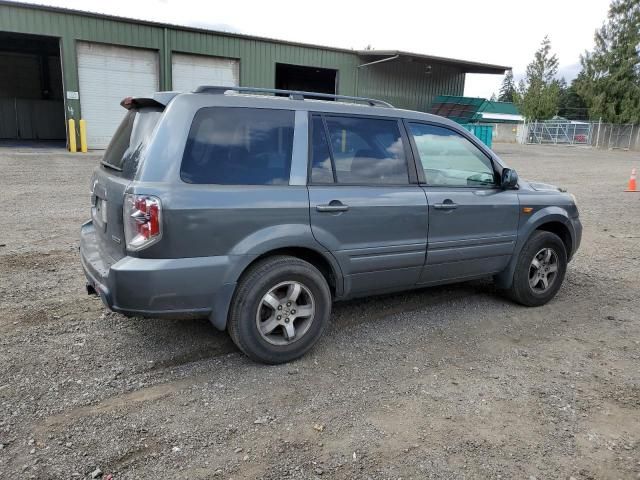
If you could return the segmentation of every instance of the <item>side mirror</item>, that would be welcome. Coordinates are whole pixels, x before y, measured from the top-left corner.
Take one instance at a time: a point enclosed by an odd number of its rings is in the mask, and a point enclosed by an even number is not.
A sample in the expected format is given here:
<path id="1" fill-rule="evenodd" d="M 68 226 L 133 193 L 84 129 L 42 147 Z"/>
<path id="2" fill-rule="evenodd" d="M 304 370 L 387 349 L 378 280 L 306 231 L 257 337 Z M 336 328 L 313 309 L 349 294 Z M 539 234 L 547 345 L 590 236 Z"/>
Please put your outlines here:
<path id="1" fill-rule="evenodd" d="M 505 168 L 502 170 L 501 181 L 501 187 L 504 189 L 512 189 L 517 187 L 518 183 L 518 176 L 515 170 L 509 168 Z"/>

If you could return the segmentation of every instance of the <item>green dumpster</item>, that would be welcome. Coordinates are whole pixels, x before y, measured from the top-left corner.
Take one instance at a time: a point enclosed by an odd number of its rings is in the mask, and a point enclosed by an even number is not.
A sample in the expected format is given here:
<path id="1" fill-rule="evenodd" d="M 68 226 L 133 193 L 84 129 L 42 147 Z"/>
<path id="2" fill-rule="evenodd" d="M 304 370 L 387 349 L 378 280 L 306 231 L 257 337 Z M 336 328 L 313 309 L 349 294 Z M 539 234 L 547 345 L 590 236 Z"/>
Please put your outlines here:
<path id="1" fill-rule="evenodd" d="M 472 133 L 483 143 L 490 148 L 492 147 L 493 125 L 468 124 L 461 125 L 467 130 Z"/>

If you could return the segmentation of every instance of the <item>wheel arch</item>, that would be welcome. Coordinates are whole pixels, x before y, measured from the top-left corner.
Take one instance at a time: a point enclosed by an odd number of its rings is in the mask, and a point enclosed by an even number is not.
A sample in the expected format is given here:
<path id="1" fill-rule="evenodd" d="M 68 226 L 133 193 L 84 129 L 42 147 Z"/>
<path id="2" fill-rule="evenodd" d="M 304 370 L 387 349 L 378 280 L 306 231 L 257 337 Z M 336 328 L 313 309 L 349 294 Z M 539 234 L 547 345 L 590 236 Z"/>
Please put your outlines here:
<path id="1" fill-rule="evenodd" d="M 538 230 L 545 231 L 556 234 L 562 241 L 565 246 L 568 260 L 572 256 L 573 252 L 573 242 L 571 233 L 567 225 L 559 221 L 549 221 L 551 222 L 546 222 L 538 226 L 534 231 Z"/>
<path id="2" fill-rule="evenodd" d="M 565 246 L 567 254 L 569 260 L 574 252 L 574 235 L 570 227 L 571 222 L 565 210 L 555 207 L 547 207 L 537 212 L 524 223 L 519 229 L 518 239 L 511 259 L 505 270 L 494 276 L 495 285 L 499 288 L 510 288 L 513 282 L 513 278 L 518 258 L 522 249 L 531 236 L 536 231 L 547 231 L 556 234 L 562 241 Z"/>
<path id="3" fill-rule="evenodd" d="M 342 276 L 338 265 L 336 261 L 329 257 L 329 255 L 308 247 L 297 247 L 283 247 L 270 250 L 258 256 L 244 268 L 239 278 L 250 268 L 256 263 L 268 257 L 282 255 L 296 257 L 309 263 L 318 269 L 327 282 L 333 297 L 342 295 Z"/>
<path id="4" fill-rule="evenodd" d="M 324 252 L 309 247 L 287 246 L 272 248 L 252 257 L 250 261 L 241 267 L 233 283 L 227 283 L 216 298 L 210 321 L 217 329 L 224 330 L 227 325 L 230 304 L 237 288 L 237 284 L 250 268 L 258 262 L 268 257 L 285 255 L 301 259 L 316 267 L 327 281 L 333 298 L 343 296 L 344 286 L 342 272 L 337 262 L 329 252 Z"/>

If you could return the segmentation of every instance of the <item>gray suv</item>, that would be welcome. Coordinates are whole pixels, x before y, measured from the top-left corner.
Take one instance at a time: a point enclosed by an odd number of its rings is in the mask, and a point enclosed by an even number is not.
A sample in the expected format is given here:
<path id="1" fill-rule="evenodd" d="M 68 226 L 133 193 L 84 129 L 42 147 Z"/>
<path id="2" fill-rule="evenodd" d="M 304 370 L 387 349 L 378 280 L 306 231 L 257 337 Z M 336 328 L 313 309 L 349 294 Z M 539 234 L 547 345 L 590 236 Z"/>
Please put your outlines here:
<path id="1" fill-rule="evenodd" d="M 82 226 L 80 251 L 89 293 L 98 294 L 109 309 L 131 316 L 207 317 L 217 329 L 227 329 L 235 344 L 252 359 L 268 363 L 287 362 L 304 354 L 316 343 L 329 323 L 332 301 L 493 276 L 497 286 L 522 305 L 539 306 L 551 300 L 560 288 L 569 261 L 579 247 L 582 228 L 573 196 L 551 185 L 523 181 L 492 152 L 458 124 L 441 117 L 396 108 L 377 100 L 300 92 L 245 88 L 201 87 L 192 93 L 160 92 L 149 98 L 127 98 L 121 103 L 128 111 L 91 179 L 91 220 Z"/>

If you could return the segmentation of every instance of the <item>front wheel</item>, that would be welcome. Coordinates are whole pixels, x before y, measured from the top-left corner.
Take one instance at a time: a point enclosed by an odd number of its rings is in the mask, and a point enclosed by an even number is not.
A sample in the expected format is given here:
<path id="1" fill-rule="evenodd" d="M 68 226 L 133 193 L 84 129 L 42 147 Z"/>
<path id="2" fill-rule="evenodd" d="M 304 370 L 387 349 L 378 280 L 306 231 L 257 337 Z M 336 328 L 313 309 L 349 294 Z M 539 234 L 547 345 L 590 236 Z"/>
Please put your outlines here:
<path id="1" fill-rule="evenodd" d="M 546 231 L 536 231 L 531 236 L 520 253 L 517 262 L 512 285 L 507 291 L 508 295 L 515 301 L 526 306 L 538 306 L 546 304 L 556 295 L 561 286 L 565 276 L 567 265 L 567 255 L 565 245 L 557 235 Z"/>
<path id="2" fill-rule="evenodd" d="M 277 256 L 264 259 L 249 269 L 243 276 L 238 286 L 232 302 L 228 325 L 229 334 L 234 342 L 247 356 L 256 361 L 272 364 L 285 363 L 303 355 L 314 346 L 328 325 L 331 308 L 331 294 L 325 278 L 314 266 L 298 258 L 285 256 Z"/>

